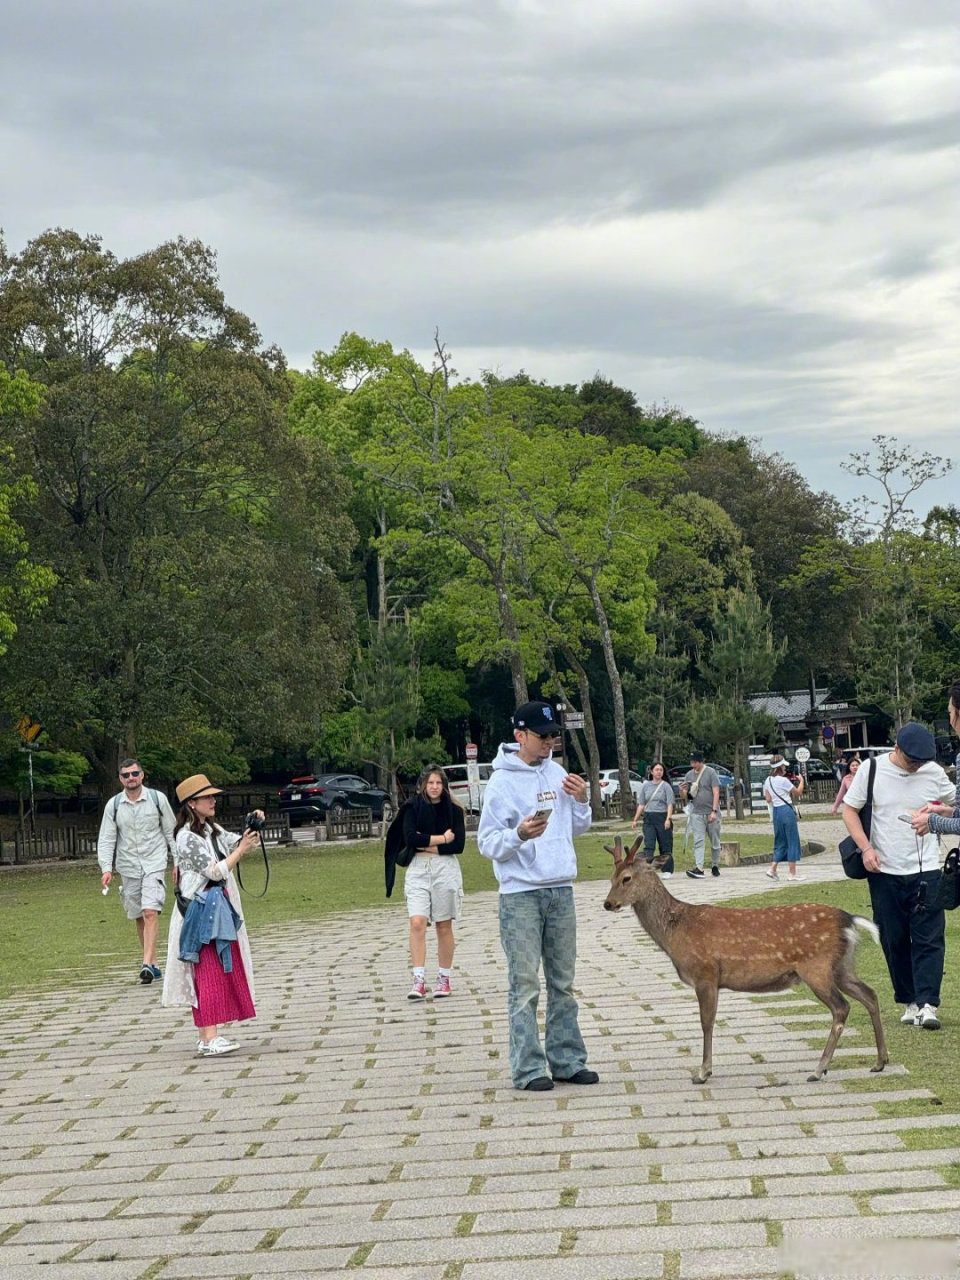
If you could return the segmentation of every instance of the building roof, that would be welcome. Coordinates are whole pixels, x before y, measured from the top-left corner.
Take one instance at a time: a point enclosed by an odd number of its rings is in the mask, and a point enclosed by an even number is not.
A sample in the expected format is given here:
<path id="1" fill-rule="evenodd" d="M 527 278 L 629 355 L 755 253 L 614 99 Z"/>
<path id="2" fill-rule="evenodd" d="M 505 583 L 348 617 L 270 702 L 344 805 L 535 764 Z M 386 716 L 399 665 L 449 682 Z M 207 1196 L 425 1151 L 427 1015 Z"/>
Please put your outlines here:
<path id="1" fill-rule="evenodd" d="M 827 712 L 840 711 L 860 715 L 859 709 L 849 702 L 831 698 L 829 688 L 819 688 L 815 690 L 815 702 L 811 708 L 811 693 L 808 689 L 760 693 L 749 696 L 746 700 L 754 710 L 766 712 L 782 723 L 791 721 L 801 726 L 815 712 L 821 719 Z"/>

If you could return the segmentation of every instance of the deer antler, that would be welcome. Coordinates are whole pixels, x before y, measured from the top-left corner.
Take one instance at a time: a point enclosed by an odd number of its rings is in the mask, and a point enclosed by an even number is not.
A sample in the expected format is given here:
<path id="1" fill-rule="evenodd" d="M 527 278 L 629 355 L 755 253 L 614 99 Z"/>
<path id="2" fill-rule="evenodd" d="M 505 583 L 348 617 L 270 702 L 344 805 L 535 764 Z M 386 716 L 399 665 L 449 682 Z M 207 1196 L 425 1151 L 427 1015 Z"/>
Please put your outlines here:
<path id="1" fill-rule="evenodd" d="M 614 847 L 603 845 L 604 849 L 613 856 L 616 865 L 619 867 L 623 860 L 623 845 L 621 835 L 616 835 L 614 841 Z"/>
<path id="2" fill-rule="evenodd" d="M 635 861 L 636 855 L 642 843 L 642 837 L 638 837 L 626 854 L 626 863 L 631 864 Z"/>

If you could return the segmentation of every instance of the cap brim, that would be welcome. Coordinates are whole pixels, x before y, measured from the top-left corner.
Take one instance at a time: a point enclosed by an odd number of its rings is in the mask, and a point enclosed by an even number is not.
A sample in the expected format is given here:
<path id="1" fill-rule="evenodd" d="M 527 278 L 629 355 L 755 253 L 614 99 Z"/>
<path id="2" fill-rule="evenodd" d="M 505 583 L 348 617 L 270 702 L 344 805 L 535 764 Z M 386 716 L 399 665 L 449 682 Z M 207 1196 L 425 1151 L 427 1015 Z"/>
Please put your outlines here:
<path id="1" fill-rule="evenodd" d="M 183 803 L 200 798 L 224 794 L 223 790 L 212 786 L 203 788 L 197 792 L 191 794 L 184 798 Z"/>

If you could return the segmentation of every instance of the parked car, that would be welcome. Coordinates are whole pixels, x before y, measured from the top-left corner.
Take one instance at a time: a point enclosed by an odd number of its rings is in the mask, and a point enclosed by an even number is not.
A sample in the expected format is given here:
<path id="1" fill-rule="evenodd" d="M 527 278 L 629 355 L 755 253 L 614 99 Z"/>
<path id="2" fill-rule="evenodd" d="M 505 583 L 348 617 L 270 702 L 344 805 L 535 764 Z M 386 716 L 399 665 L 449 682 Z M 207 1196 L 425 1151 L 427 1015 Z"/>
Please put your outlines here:
<path id="1" fill-rule="evenodd" d="M 820 780 L 835 781 L 835 776 L 832 768 L 827 762 L 817 758 L 812 758 L 806 762 L 805 770 L 808 781 Z M 791 764 L 790 770 L 791 774 L 797 772 L 795 765 Z"/>
<path id="2" fill-rule="evenodd" d="M 292 827 L 308 822 L 320 821 L 329 813 L 342 815 L 351 810 L 370 808 L 374 819 L 390 821 L 393 817 L 394 807 L 389 794 L 356 775 L 344 774 L 324 774 L 295 778 L 278 793 L 279 811 L 289 814 Z"/>
<path id="3" fill-rule="evenodd" d="M 611 799 L 620 788 L 619 773 L 617 769 L 600 770 L 599 776 L 600 784 L 600 795 L 602 799 Z M 629 785 L 635 801 L 638 802 L 643 779 L 640 774 L 630 770 L 629 775 Z"/>
<path id="4" fill-rule="evenodd" d="M 447 778 L 451 795 L 467 812 L 479 812 L 486 787 L 492 773 L 492 763 L 478 763 L 479 783 L 472 796 L 467 780 L 467 764 L 442 765 L 442 769 Z"/>

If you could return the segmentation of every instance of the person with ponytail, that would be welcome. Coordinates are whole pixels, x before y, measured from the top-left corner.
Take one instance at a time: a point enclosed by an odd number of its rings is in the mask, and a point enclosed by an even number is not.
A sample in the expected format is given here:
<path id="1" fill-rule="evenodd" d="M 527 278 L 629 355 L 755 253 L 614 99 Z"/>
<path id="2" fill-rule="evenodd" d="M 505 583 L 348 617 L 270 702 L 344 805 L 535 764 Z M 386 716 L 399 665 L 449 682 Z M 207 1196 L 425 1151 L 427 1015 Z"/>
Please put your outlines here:
<path id="1" fill-rule="evenodd" d="M 429 766 L 420 777 L 414 798 L 404 806 L 403 819 L 404 846 L 415 853 L 405 871 L 405 893 L 409 916 L 409 935 L 413 982 L 408 999 L 423 1000 L 426 996 L 426 929 L 431 922 L 437 929 L 438 977 L 433 991 L 434 999 L 451 996 L 451 972 L 455 946 L 453 923 L 460 918 L 463 890 L 462 876 L 458 856 L 463 851 L 465 840 L 465 822 L 463 809 L 451 796 L 446 775 L 438 766 Z"/>

